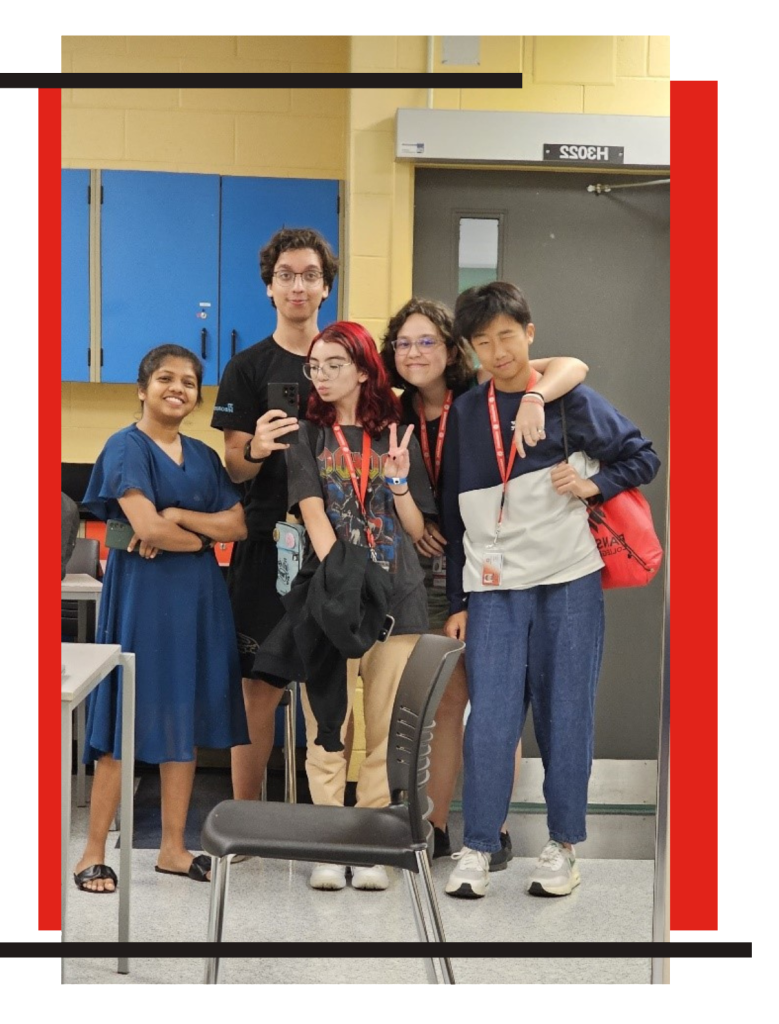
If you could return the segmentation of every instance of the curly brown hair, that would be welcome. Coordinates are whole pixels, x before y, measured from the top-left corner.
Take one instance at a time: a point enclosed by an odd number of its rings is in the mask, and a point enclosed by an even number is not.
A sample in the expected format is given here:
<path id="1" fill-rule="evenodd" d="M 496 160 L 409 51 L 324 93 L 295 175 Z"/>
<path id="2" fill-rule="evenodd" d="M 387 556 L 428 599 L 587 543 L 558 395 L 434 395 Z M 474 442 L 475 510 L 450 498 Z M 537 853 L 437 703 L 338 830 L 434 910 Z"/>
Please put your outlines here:
<path id="1" fill-rule="evenodd" d="M 436 300 L 413 297 L 390 318 L 382 340 L 381 357 L 393 386 L 404 389 L 413 389 L 413 385 L 409 384 L 398 372 L 395 360 L 395 353 L 392 343 L 397 337 L 406 320 L 413 314 L 419 314 L 426 317 L 437 327 L 449 352 L 454 351 L 455 356 L 452 362 L 446 367 L 445 376 L 447 387 L 457 390 L 466 387 L 472 380 L 476 372 L 475 364 L 471 350 L 463 340 L 455 335 L 453 327 L 453 314 L 444 304 Z"/>
<path id="2" fill-rule="evenodd" d="M 338 259 L 325 238 L 318 231 L 308 228 L 282 228 L 261 248 L 259 255 L 260 277 L 266 285 L 271 285 L 276 265 L 282 253 L 289 250 L 312 249 L 320 256 L 324 283 L 330 291 L 338 270 Z"/>

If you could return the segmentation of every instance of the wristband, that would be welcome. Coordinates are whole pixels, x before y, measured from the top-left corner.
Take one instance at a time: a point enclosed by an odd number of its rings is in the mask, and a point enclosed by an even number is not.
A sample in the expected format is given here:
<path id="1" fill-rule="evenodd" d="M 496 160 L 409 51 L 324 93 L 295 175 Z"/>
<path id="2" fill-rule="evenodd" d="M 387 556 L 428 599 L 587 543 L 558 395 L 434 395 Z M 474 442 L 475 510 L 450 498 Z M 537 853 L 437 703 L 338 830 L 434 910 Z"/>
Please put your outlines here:
<path id="1" fill-rule="evenodd" d="M 525 399 L 526 397 L 533 396 L 543 404 L 545 405 L 545 399 L 541 394 L 536 391 L 526 391 L 523 395 L 521 401 Z"/>
<path id="2" fill-rule="evenodd" d="M 399 492 L 390 492 L 392 493 L 394 497 L 404 496 L 409 493 L 410 488 L 407 486 L 405 491 Z"/>
<path id="3" fill-rule="evenodd" d="M 210 549 L 212 542 L 212 538 L 200 533 L 194 534 L 200 539 L 201 543 L 201 548 L 194 554 L 201 554 L 206 551 Z"/>
<path id="4" fill-rule="evenodd" d="M 260 458 L 253 457 L 251 454 L 251 447 L 252 439 L 250 439 L 245 443 L 243 454 L 245 460 L 251 463 L 257 464 L 262 463 L 268 458 L 268 456 Z"/>
<path id="5" fill-rule="evenodd" d="M 408 479 L 407 477 L 385 477 L 385 482 L 390 485 L 402 485 L 407 483 Z"/>

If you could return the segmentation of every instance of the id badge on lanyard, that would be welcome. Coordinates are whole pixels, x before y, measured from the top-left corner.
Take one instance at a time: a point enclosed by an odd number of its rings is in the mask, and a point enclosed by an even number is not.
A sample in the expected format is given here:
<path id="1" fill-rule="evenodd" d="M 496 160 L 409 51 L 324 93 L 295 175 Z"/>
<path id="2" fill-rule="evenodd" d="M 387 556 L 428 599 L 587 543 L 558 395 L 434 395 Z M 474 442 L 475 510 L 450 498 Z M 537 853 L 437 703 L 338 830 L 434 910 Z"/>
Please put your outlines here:
<path id="1" fill-rule="evenodd" d="M 432 560 L 433 589 L 440 590 L 445 590 L 446 586 L 446 555 L 435 555 Z"/>
<path id="2" fill-rule="evenodd" d="M 485 547 L 482 556 L 482 570 L 481 575 L 482 585 L 500 587 L 502 580 L 504 554 L 500 549 L 499 540 L 507 493 L 508 484 L 517 451 L 515 438 L 512 436 L 508 465 L 506 464 L 502 434 L 493 378 L 490 382 L 487 395 L 492 436 L 499 470 L 503 485 L 497 523 L 494 537 L 491 543 Z M 530 390 L 538 377 L 534 370 L 527 386 Z"/>

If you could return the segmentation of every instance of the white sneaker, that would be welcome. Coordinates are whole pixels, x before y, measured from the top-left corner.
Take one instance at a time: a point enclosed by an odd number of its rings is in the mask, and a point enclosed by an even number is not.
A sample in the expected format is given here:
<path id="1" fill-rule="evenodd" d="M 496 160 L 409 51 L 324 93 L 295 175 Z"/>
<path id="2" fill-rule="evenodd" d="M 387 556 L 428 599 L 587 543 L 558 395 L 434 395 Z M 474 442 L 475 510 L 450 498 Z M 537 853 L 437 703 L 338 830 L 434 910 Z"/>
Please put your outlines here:
<path id="1" fill-rule="evenodd" d="M 451 896 L 465 898 L 476 898 L 485 896 L 490 884 L 489 872 L 490 866 L 490 855 L 464 846 L 459 852 L 452 855 L 452 859 L 459 862 L 451 872 L 444 891 Z"/>
<path id="2" fill-rule="evenodd" d="M 320 890 L 338 890 L 343 889 L 346 885 L 346 867 L 342 865 L 328 864 L 320 864 L 315 865 L 309 880 L 309 884 L 312 888 Z"/>
<path id="3" fill-rule="evenodd" d="M 386 869 L 383 865 L 352 867 L 352 887 L 356 889 L 367 890 L 386 890 L 389 884 L 389 880 Z"/>
<path id="4" fill-rule="evenodd" d="M 570 850 L 551 838 L 544 848 L 538 860 L 527 890 L 530 894 L 537 896 L 563 896 L 571 893 L 574 888 L 580 884 L 580 874 L 576 861 L 575 851 L 572 846 Z"/>

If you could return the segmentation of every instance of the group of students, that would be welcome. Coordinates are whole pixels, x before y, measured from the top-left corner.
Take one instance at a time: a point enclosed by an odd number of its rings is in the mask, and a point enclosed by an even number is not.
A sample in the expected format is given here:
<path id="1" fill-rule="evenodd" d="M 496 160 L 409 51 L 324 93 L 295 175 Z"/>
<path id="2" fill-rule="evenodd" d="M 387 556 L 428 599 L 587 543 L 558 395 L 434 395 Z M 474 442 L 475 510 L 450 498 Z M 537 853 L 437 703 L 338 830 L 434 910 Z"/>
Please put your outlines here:
<path id="1" fill-rule="evenodd" d="M 277 592 L 276 524 L 294 510 L 306 526 L 307 550 L 300 576 L 308 580 L 320 565 L 357 565 L 372 578 L 376 599 L 394 620 L 392 634 L 345 662 L 345 696 L 334 718 L 317 693 L 301 689 L 307 736 L 306 769 L 313 803 L 343 805 L 347 778 L 346 735 L 358 677 L 362 679 L 366 751 L 357 776 L 357 808 L 388 805 L 386 759 L 391 710 L 401 674 L 420 634 L 435 629 L 468 642 L 437 713 L 429 782 L 436 857 L 452 854 L 446 821 L 458 773 L 463 766 L 464 841 L 445 887 L 449 896 L 484 897 L 493 871 L 506 868 L 513 852 L 505 823 L 519 762 L 521 732 L 529 704 L 543 761 L 550 836 L 527 887 L 535 895 L 568 895 L 580 881 L 573 844 L 584 840 L 587 785 L 592 759 L 595 693 L 603 644 L 602 562 L 589 531 L 585 504 L 650 481 L 660 466 L 649 440 L 602 397 L 582 384 L 588 367 L 575 358 L 528 359 L 535 329 L 522 291 L 503 281 L 472 287 L 458 297 L 453 315 L 436 301 L 412 299 L 390 319 L 380 352 L 370 334 L 356 322 L 338 322 L 319 330 L 316 315 L 334 284 L 339 263 L 324 238 L 312 229 L 281 229 L 260 251 L 260 275 L 278 317 L 274 333 L 229 361 L 219 387 L 211 424 L 224 433 L 226 470 L 213 449 L 180 433 L 180 424 L 201 400 L 202 367 L 195 354 L 172 344 L 156 348 L 143 359 L 138 375 L 141 419 L 110 438 L 96 463 L 83 504 L 99 518 L 126 518 L 136 532 L 127 550 L 110 552 L 96 637 L 135 652 L 137 668 L 136 757 L 161 766 L 162 840 L 156 870 L 207 881 L 211 859 L 186 850 L 183 835 L 199 746 L 230 747 L 234 798 L 258 800 L 274 736 L 276 710 L 291 672 L 276 672 L 279 636 L 291 614 Z M 119 800 L 121 679 L 114 672 L 89 699 L 85 761 L 96 760 L 88 840 L 73 877 L 79 890 L 114 892 L 118 878 L 104 862 L 106 837 Z M 297 383 L 301 402 L 300 420 L 268 405 L 268 383 Z M 308 880 L 314 889 L 340 890 L 348 883 L 345 866 L 316 863 Z M 352 869 L 352 887 L 382 891 L 390 881 L 379 865 Z M 210 547 L 217 541 L 235 541 L 226 589 Z"/>

